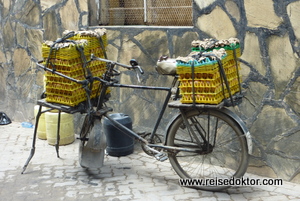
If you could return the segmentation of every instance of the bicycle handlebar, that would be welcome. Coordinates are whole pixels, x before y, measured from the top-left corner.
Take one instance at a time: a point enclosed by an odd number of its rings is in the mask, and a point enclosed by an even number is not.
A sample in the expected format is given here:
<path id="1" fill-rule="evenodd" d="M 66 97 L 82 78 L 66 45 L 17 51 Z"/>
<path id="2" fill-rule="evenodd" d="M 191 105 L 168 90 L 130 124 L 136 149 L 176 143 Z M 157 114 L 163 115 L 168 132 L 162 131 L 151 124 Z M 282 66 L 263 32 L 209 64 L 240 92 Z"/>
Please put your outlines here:
<path id="1" fill-rule="evenodd" d="M 91 59 L 94 60 L 103 61 L 108 63 L 112 63 L 111 64 L 120 66 L 129 70 L 130 70 L 134 69 L 132 70 L 138 69 L 142 75 L 143 73 L 144 75 L 144 72 L 142 68 L 140 67 L 135 59 L 131 59 L 130 62 L 131 65 L 127 65 L 113 61 L 106 59 L 96 57 L 93 55 L 92 54 Z"/>
<path id="2" fill-rule="evenodd" d="M 108 82 L 98 77 L 93 77 L 89 79 L 91 80 L 84 79 L 86 80 L 78 80 L 71 77 L 67 76 L 64 74 L 56 71 L 45 66 L 41 64 L 39 64 L 43 61 L 39 61 L 38 63 L 37 61 L 37 66 L 45 70 L 53 73 L 62 77 L 70 80 L 79 84 L 86 85 L 92 80 L 97 80 L 103 82 Z M 134 71 L 136 68 L 139 69 L 140 73 L 143 74 L 144 72 L 138 64 L 136 60 L 133 59 L 131 60 L 130 61 L 131 66 L 116 62 L 106 59 L 96 57 L 93 55 L 91 55 L 91 60 L 96 60 L 106 62 L 111 64 L 120 66 L 129 70 L 133 69 Z M 116 73 L 115 75 L 117 75 Z"/>

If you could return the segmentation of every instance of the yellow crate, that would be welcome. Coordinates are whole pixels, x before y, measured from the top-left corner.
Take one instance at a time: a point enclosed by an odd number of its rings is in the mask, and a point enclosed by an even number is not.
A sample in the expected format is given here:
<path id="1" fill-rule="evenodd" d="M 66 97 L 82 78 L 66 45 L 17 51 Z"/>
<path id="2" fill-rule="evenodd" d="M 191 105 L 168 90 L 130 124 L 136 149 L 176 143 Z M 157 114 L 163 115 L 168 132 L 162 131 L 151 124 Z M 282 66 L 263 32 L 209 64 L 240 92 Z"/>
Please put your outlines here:
<path id="1" fill-rule="evenodd" d="M 84 62 L 78 49 L 78 47 L 82 49 L 87 60 L 89 60 L 92 53 L 93 54 L 98 57 L 104 57 L 104 52 L 107 45 L 107 38 L 105 30 L 96 31 L 81 31 L 75 32 L 75 35 L 68 39 L 76 42 L 59 43 L 55 45 L 50 56 L 50 49 L 54 43 L 50 41 L 46 41 L 42 46 L 42 53 L 44 60 L 43 64 L 48 63 L 47 67 L 74 79 L 79 80 L 85 80 L 85 74 L 83 67 Z M 85 91 L 81 84 L 78 84 L 72 81 L 52 73 L 53 72 L 46 72 L 45 75 L 46 97 L 46 101 L 56 103 L 72 106 L 75 106 L 87 99 Z M 93 76 L 102 77 L 106 70 L 106 63 L 101 61 L 90 61 L 86 67 L 89 68 Z M 98 94 L 100 81 L 94 81 L 91 91 L 91 98 L 95 98 Z M 104 50 L 100 42 L 100 37 L 103 42 Z M 110 93 L 109 89 L 106 93 Z"/>
<path id="2" fill-rule="evenodd" d="M 90 55 L 93 54 L 97 57 L 104 57 L 104 51 L 108 44 L 107 37 L 105 30 L 96 30 L 94 31 L 80 31 L 76 32 L 75 36 L 71 37 L 70 40 L 76 40 L 74 41 L 81 40 L 87 40 L 88 42 L 87 48 L 86 46 L 85 48 L 86 52 Z M 103 50 L 100 40 L 102 40 L 104 48 L 104 50 Z"/>
<path id="3" fill-rule="evenodd" d="M 203 89 L 207 91 L 202 91 L 198 88 L 197 87 L 193 96 L 193 93 L 191 92 L 181 92 L 182 97 L 180 101 L 182 102 L 180 103 L 193 103 L 194 99 L 193 98 L 194 95 L 195 97 L 195 103 L 202 104 L 218 104 L 222 102 L 225 98 L 229 98 L 229 93 L 225 86 L 224 87 L 224 93 L 221 85 L 212 90 L 203 88 Z M 239 86 L 238 84 L 230 87 L 231 93 L 232 95 L 238 92 L 239 92 Z"/>
<path id="4" fill-rule="evenodd" d="M 48 102 L 58 103 L 71 106 L 75 106 L 82 102 L 86 100 L 85 90 L 82 88 L 77 88 L 79 89 L 69 91 L 65 90 L 57 89 L 48 89 L 46 99 L 47 103 Z"/>
<path id="5" fill-rule="evenodd" d="M 69 85 L 58 83 L 52 83 L 47 85 L 47 92 L 46 101 L 49 102 L 62 104 L 71 106 L 75 106 L 82 102 L 87 100 L 86 96 L 86 92 L 82 87 L 81 85 Z M 90 97 L 91 98 L 95 98 L 99 93 L 100 88 L 99 87 L 100 81 L 95 81 L 93 84 L 92 91 Z M 110 92 L 109 88 L 106 93 L 110 93 Z M 69 87 L 74 87 L 72 88 Z"/>
<path id="6" fill-rule="evenodd" d="M 83 71 L 82 67 L 79 68 L 75 71 L 76 70 L 72 71 L 64 71 L 60 69 L 65 69 L 65 67 L 63 66 L 54 66 L 56 67 L 56 71 L 61 73 L 69 77 L 73 78 L 77 78 L 81 79 L 85 77 L 81 77 L 83 76 Z M 60 76 L 48 71 L 48 72 L 45 73 L 45 76 L 48 77 L 62 77 Z"/>
<path id="7" fill-rule="evenodd" d="M 229 93 L 226 87 L 224 80 L 220 78 L 219 66 L 217 62 L 213 63 L 212 62 L 207 65 L 195 65 L 194 72 L 194 82 L 192 79 L 192 68 L 187 63 L 185 67 L 182 61 L 177 68 L 177 72 L 179 75 L 180 87 L 180 94 L 182 95 L 181 102 L 184 103 L 193 103 L 193 95 L 192 91 L 194 86 L 195 103 L 208 104 L 218 104 L 225 98 L 229 98 Z M 234 58 L 232 54 L 228 55 L 221 60 L 222 64 L 230 89 L 231 96 L 240 91 L 239 83 L 242 81 L 239 75 L 240 65 Z"/>
<path id="8" fill-rule="evenodd" d="M 45 65 L 48 63 L 48 65 L 49 66 L 45 66 L 52 69 L 52 66 L 57 66 L 55 65 L 66 67 L 70 67 L 65 69 L 67 70 L 64 71 L 71 71 L 75 69 L 72 69 L 76 66 L 82 67 L 83 62 L 82 61 L 79 57 L 74 59 L 64 60 L 56 58 L 51 58 L 48 60 L 48 58 L 46 57 L 44 57 L 44 60 L 42 64 Z M 48 61 L 47 63 L 47 59 Z"/>
<path id="9" fill-rule="evenodd" d="M 195 94 L 195 103 L 204 104 L 219 104 L 224 98 L 223 92 L 222 91 L 216 94 L 214 93 L 210 94 L 212 93 Z M 183 95 L 182 93 L 181 103 L 193 103 L 194 99 L 193 98 L 193 94 L 191 93 L 184 93 Z"/>
<path id="10" fill-rule="evenodd" d="M 58 104 L 62 104 L 70 106 L 74 106 L 73 107 L 86 100 L 86 96 L 83 94 L 82 94 L 78 96 L 72 96 L 68 97 L 52 94 L 47 94 L 46 99 L 47 102 L 58 103 Z"/>
<path id="11" fill-rule="evenodd" d="M 181 81 L 179 88 L 181 93 L 192 92 L 193 86 L 194 85 L 195 94 L 196 93 L 210 92 L 214 93 L 221 85 L 221 81 L 220 79 L 211 81 L 207 81 L 196 79 L 198 80 L 194 80 L 194 84 L 193 82 L 190 78 L 189 80 Z"/>
<path id="12" fill-rule="evenodd" d="M 55 82 L 47 82 L 46 87 L 46 91 L 47 95 L 50 91 L 53 91 L 53 89 L 56 89 L 68 91 L 72 91 L 82 88 L 82 86 L 81 85 L 76 83 L 74 84 L 68 84 L 61 82 L 63 83 Z"/>
<path id="13" fill-rule="evenodd" d="M 235 47 L 237 48 L 233 48 L 227 49 L 229 48 L 226 49 L 225 47 L 227 55 L 229 56 L 233 55 L 231 56 L 234 56 L 234 52 L 235 50 L 236 56 L 237 58 L 241 56 L 241 51 L 239 46 Z"/>
<path id="14" fill-rule="evenodd" d="M 187 93 L 192 93 L 194 86 L 194 93 L 197 94 L 212 94 L 210 95 L 217 94 L 223 90 L 222 85 L 221 78 L 218 79 L 209 81 L 207 80 L 196 79 L 193 83 L 192 79 L 187 79 L 183 81 L 182 80 L 179 87 L 180 89 L 180 94 L 183 95 Z M 228 83 L 230 88 L 231 94 L 233 94 L 239 91 L 239 84 L 238 79 L 234 74 L 230 74 L 232 75 L 229 75 Z M 225 85 L 225 83 L 223 83 L 223 86 L 226 94 L 227 92 L 229 97 L 229 94 Z"/>

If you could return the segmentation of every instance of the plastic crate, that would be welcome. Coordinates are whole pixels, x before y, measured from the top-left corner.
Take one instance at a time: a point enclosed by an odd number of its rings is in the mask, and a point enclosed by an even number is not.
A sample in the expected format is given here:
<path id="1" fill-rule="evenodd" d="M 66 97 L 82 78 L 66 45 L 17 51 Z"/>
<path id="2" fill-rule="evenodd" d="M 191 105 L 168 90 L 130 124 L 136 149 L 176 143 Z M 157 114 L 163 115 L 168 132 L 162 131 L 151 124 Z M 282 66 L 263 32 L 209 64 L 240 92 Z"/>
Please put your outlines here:
<path id="1" fill-rule="evenodd" d="M 88 61 L 92 53 L 93 54 L 98 57 L 103 57 L 107 43 L 106 33 L 102 30 L 100 31 L 82 31 L 76 32 L 74 37 L 68 39 L 74 41 L 61 44 L 58 42 L 50 52 L 53 42 L 45 42 L 42 47 L 42 53 L 44 60 L 43 65 L 67 76 L 79 80 L 84 80 L 88 70 L 83 68 L 85 60 L 78 49 L 79 45 Z M 82 85 L 48 71 L 45 74 L 46 101 L 71 106 L 75 106 L 87 99 L 86 92 Z M 88 63 L 86 67 L 89 69 L 93 76 L 102 77 L 106 70 L 106 63 L 104 62 L 95 60 Z M 90 86 L 91 92 L 90 97 L 93 98 L 97 96 L 101 86 L 99 81 L 94 81 L 92 86 Z M 103 43 L 103 47 L 100 43 L 100 37 Z M 109 89 L 106 93 L 110 93 Z"/>
<path id="2" fill-rule="evenodd" d="M 50 102 L 62 104 L 71 106 L 75 106 L 82 102 L 86 100 L 85 90 L 82 88 L 81 88 L 74 90 L 69 91 L 58 89 L 50 89 L 48 88 L 46 99 L 47 102 Z"/>
<path id="3" fill-rule="evenodd" d="M 224 98 L 229 98 L 229 94 L 233 95 L 241 90 L 240 89 L 239 85 L 241 81 L 239 74 L 240 67 L 234 58 L 233 55 L 227 56 L 222 58 L 221 62 L 230 88 L 230 94 L 225 84 L 224 79 L 221 79 L 219 69 L 219 65 L 216 61 L 202 62 L 201 64 L 197 63 L 194 66 L 194 76 L 192 74 L 191 62 L 185 63 L 181 61 L 178 62 L 177 73 L 179 76 L 180 86 L 179 86 L 181 97 L 182 95 L 181 102 L 184 103 L 193 103 L 193 102 L 201 104 L 219 104 Z"/>
<path id="4" fill-rule="evenodd" d="M 104 53 L 108 43 L 107 40 L 106 30 L 104 29 L 97 29 L 93 31 L 77 31 L 74 36 L 69 39 L 72 40 L 77 40 L 75 41 L 85 40 L 88 42 L 88 46 L 84 48 L 86 49 L 85 50 L 89 55 L 93 54 L 97 57 L 103 57 L 105 56 Z M 102 46 L 103 44 L 104 49 L 104 50 L 103 50 Z M 102 45 L 101 45 L 101 41 L 102 41 Z"/>
<path id="5" fill-rule="evenodd" d="M 198 94 L 196 93 L 194 94 L 195 98 L 194 100 L 193 95 L 192 93 L 186 93 L 182 94 L 181 103 L 193 103 L 193 102 L 201 104 L 219 104 L 224 98 L 224 96 L 221 90 L 219 93 L 202 93 L 204 94 L 198 93 Z"/>
<path id="6" fill-rule="evenodd" d="M 192 73 L 193 71 L 191 65 L 192 67 L 192 62 L 194 62 L 194 76 L 197 78 L 207 77 L 208 78 L 215 79 L 218 75 L 218 71 L 219 67 L 217 62 L 215 61 L 200 62 L 196 61 L 191 61 L 187 63 L 180 61 L 178 61 L 177 64 L 176 71 L 179 76 L 179 79 L 188 79 L 192 78 Z"/>

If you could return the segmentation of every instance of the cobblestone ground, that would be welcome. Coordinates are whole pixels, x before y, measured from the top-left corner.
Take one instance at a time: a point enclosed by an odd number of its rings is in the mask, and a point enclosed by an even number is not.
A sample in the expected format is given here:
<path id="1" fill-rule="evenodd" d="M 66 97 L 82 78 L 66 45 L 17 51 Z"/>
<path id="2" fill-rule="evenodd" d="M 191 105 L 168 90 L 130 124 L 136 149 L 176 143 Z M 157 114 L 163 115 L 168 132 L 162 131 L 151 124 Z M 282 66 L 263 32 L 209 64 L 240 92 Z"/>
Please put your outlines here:
<path id="1" fill-rule="evenodd" d="M 235 200 L 239 201 L 244 200 L 300 200 L 300 185 L 288 182 L 284 182 L 282 186 L 255 186 L 233 187 L 224 192 L 210 192 L 197 190 L 180 186 L 178 182 L 178 178 L 168 161 L 160 162 L 142 152 L 137 144 L 134 153 L 128 156 L 118 158 L 118 157 L 105 156 L 104 167 L 100 169 L 88 170 L 81 168 L 78 162 L 78 140 L 70 145 L 60 147 L 60 153 L 61 159 L 56 157 L 55 148 L 45 141 L 37 139 L 36 152 L 25 173 L 21 174 L 22 168 L 29 154 L 32 140 L 33 129 L 26 128 L 22 128 L 20 123 L 13 122 L 11 125 L 0 126 L 0 147 L 1 151 L 0 160 L 0 200 L 27 201 L 42 200 L 46 201 L 63 200 L 109 200 L 113 201 L 124 200 L 191 200 Z M 250 175 L 251 178 L 259 178 L 254 175 Z"/>

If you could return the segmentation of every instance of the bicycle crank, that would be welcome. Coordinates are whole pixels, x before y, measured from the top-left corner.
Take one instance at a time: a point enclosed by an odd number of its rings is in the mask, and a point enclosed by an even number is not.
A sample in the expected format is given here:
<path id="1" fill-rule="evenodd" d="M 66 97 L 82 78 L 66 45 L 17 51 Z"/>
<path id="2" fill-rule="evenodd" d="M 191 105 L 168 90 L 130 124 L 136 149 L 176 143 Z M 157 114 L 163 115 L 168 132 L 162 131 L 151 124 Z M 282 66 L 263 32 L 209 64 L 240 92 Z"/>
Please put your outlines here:
<path id="1" fill-rule="evenodd" d="M 148 133 L 144 135 L 143 138 L 148 141 L 149 144 L 157 144 L 162 143 L 162 141 L 160 137 L 156 134 L 155 133 L 151 142 L 150 136 L 151 138 L 151 133 Z M 148 146 L 146 144 L 142 143 L 141 146 L 144 152 L 149 155 L 152 156 L 153 156 L 157 153 L 150 150 Z M 155 151 L 156 149 L 159 153 L 161 150 L 161 148 L 155 148 Z"/>

